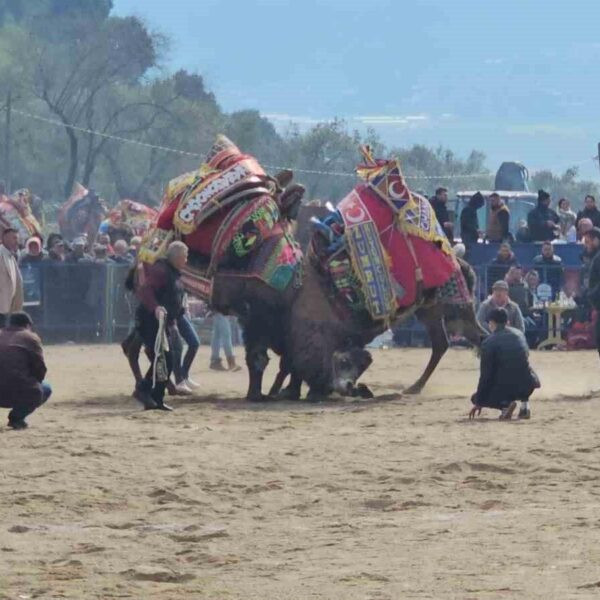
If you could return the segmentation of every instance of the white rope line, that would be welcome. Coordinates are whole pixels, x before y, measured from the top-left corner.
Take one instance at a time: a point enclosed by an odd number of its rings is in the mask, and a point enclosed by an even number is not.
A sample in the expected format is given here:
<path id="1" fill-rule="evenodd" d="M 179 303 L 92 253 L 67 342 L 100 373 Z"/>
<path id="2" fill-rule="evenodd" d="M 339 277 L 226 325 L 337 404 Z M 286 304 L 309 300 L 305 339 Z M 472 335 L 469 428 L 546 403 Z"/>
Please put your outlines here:
<path id="1" fill-rule="evenodd" d="M 203 154 L 145 142 L 102 132 L 79 126 L 64 123 L 58 120 L 41 116 L 21 110 L 12 108 L 11 112 L 30 119 L 91 135 L 152 149 L 193 157 L 202 158 Z M 269 165 L 263 166 L 273 171 L 290 170 L 297 173 L 311 174 L 325 176 L 335 176 L 357 178 L 356 174 L 350 172 L 328 171 L 288 167 Z M 493 173 L 483 172 L 482 173 L 438 175 L 434 176 L 405 175 L 405 179 L 420 180 L 430 180 L 461 179 L 481 177 L 492 177 Z M 568 166 L 577 166 L 590 160 L 599 161 L 599 156 L 584 159 L 575 163 L 570 162 Z M 7 111 L 7 106 L 0 107 L 0 111 Z M 548 167 L 529 171 L 549 170 Z"/>

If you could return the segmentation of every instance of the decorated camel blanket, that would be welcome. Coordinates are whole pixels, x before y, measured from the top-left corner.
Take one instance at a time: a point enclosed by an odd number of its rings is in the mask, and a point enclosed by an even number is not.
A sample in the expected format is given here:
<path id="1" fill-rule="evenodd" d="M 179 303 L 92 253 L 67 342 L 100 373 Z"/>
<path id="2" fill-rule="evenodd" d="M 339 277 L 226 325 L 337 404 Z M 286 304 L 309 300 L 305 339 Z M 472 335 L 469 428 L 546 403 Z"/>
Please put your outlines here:
<path id="1" fill-rule="evenodd" d="M 210 299 L 214 274 L 223 267 L 231 275 L 260 279 L 275 289 L 282 291 L 296 278 L 301 263 L 302 255 L 289 229 L 289 225 L 281 215 L 273 183 L 255 158 L 242 152 L 226 136 L 219 135 L 204 163 L 197 170 L 186 173 L 169 182 L 155 223 L 144 240 L 140 255 L 141 261 L 152 262 L 164 254 L 169 243 L 174 239 L 182 239 L 190 249 L 193 259 L 183 273 L 183 280 L 189 291 L 206 300 Z"/>
<path id="2" fill-rule="evenodd" d="M 42 227 L 34 215 L 31 208 L 32 194 L 28 189 L 21 189 L 8 196 L 4 195 L 0 195 L 0 232 L 8 228 L 12 228 L 18 231 L 22 244 L 31 236 L 36 236 L 42 239 Z"/>
<path id="3" fill-rule="evenodd" d="M 368 149 L 362 148 L 367 162 L 356 170 L 365 182 L 358 185 L 337 205 L 337 212 L 324 219 L 322 232 L 329 236 L 331 253 L 328 262 L 328 268 L 337 291 L 354 311 L 366 309 L 373 320 L 392 320 L 397 310 L 416 303 L 419 285 L 424 289 L 438 288 L 446 301 L 456 303 L 468 303 L 470 299 L 467 287 L 448 241 L 436 219 L 433 209 L 426 199 L 411 192 L 406 185 L 397 160 L 385 161 L 373 160 Z"/>

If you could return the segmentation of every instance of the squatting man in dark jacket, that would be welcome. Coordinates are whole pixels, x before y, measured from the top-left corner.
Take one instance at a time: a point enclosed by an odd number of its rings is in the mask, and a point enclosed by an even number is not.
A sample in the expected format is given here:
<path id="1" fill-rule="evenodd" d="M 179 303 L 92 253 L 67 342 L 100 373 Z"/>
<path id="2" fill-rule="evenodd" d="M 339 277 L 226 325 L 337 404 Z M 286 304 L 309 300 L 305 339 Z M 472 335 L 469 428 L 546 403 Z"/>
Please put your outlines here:
<path id="1" fill-rule="evenodd" d="M 18 312 L 10 315 L 7 324 L 0 322 L 0 407 L 11 409 L 8 418 L 8 426 L 16 430 L 28 428 L 25 418 L 47 401 L 51 394 L 51 388 L 44 380 L 47 371 L 40 338 L 31 330 L 33 323 L 28 313 Z"/>
<path id="2" fill-rule="evenodd" d="M 522 332 L 506 326 L 508 318 L 507 312 L 502 308 L 497 308 L 490 313 L 488 321 L 491 334 L 483 343 L 481 349 L 481 358 L 480 377 L 477 390 L 471 399 L 473 406 L 469 414 L 470 420 L 480 414 L 483 407 L 493 408 L 501 411 L 500 420 L 510 420 L 517 405 L 517 400 L 521 400 L 520 419 L 530 419 L 529 398 L 535 389 L 540 387 L 539 379 L 529 364 L 527 343 Z"/>

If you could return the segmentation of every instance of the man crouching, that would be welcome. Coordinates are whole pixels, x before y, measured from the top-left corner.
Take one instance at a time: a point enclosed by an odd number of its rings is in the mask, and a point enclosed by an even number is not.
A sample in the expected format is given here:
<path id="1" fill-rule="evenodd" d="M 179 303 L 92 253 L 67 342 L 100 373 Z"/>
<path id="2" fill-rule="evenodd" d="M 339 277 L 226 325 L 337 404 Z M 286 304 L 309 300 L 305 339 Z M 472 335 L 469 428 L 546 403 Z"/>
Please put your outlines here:
<path id="1" fill-rule="evenodd" d="M 16 430 L 28 428 L 25 418 L 47 401 L 51 394 L 51 387 L 43 381 L 47 371 L 40 338 L 31 330 L 33 323 L 28 313 L 19 312 L 11 315 L 5 328 L 0 330 L 0 407 L 12 409 L 8 416 L 8 426 Z"/>
<path id="2" fill-rule="evenodd" d="M 501 411 L 500 420 L 510 420 L 517 405 L 517 400 L 522 401 L 518 418 L 529 419 L 531 415 L 528 403 L 529 398 L 535 389 L 540 387 L 540 381 L 529 363 L 529 352 L 525 337 L 521 331 L 507 326 L 508 314 L 504 308 L 496 308 L 489 314 L 488 321 L 491 334 L 483 343 L 481 349 L 481 359 L 480 376 L 477 392 L 470 398 L 474 406 L 468 415 L 471 420 L 480 413 L 483 407 L 493 408 Z"/>

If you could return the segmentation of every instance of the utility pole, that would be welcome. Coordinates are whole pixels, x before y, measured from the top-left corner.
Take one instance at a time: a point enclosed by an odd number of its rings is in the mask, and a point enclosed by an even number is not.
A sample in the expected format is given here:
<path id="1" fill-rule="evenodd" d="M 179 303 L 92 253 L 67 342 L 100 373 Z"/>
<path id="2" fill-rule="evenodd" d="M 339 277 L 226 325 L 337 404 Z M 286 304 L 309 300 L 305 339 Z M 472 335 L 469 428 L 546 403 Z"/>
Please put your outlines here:
<path id="1" fill-rule="evenodd" d="M 7 195 L 11 193 L 11 180 L 12 176 L 11 167 L 11 120 L 12 98 L 12 94 L 9 89 L 7 96 L 6 104 L 5 143 L 4 153 L 5 173 L 5 192 Z"/>

